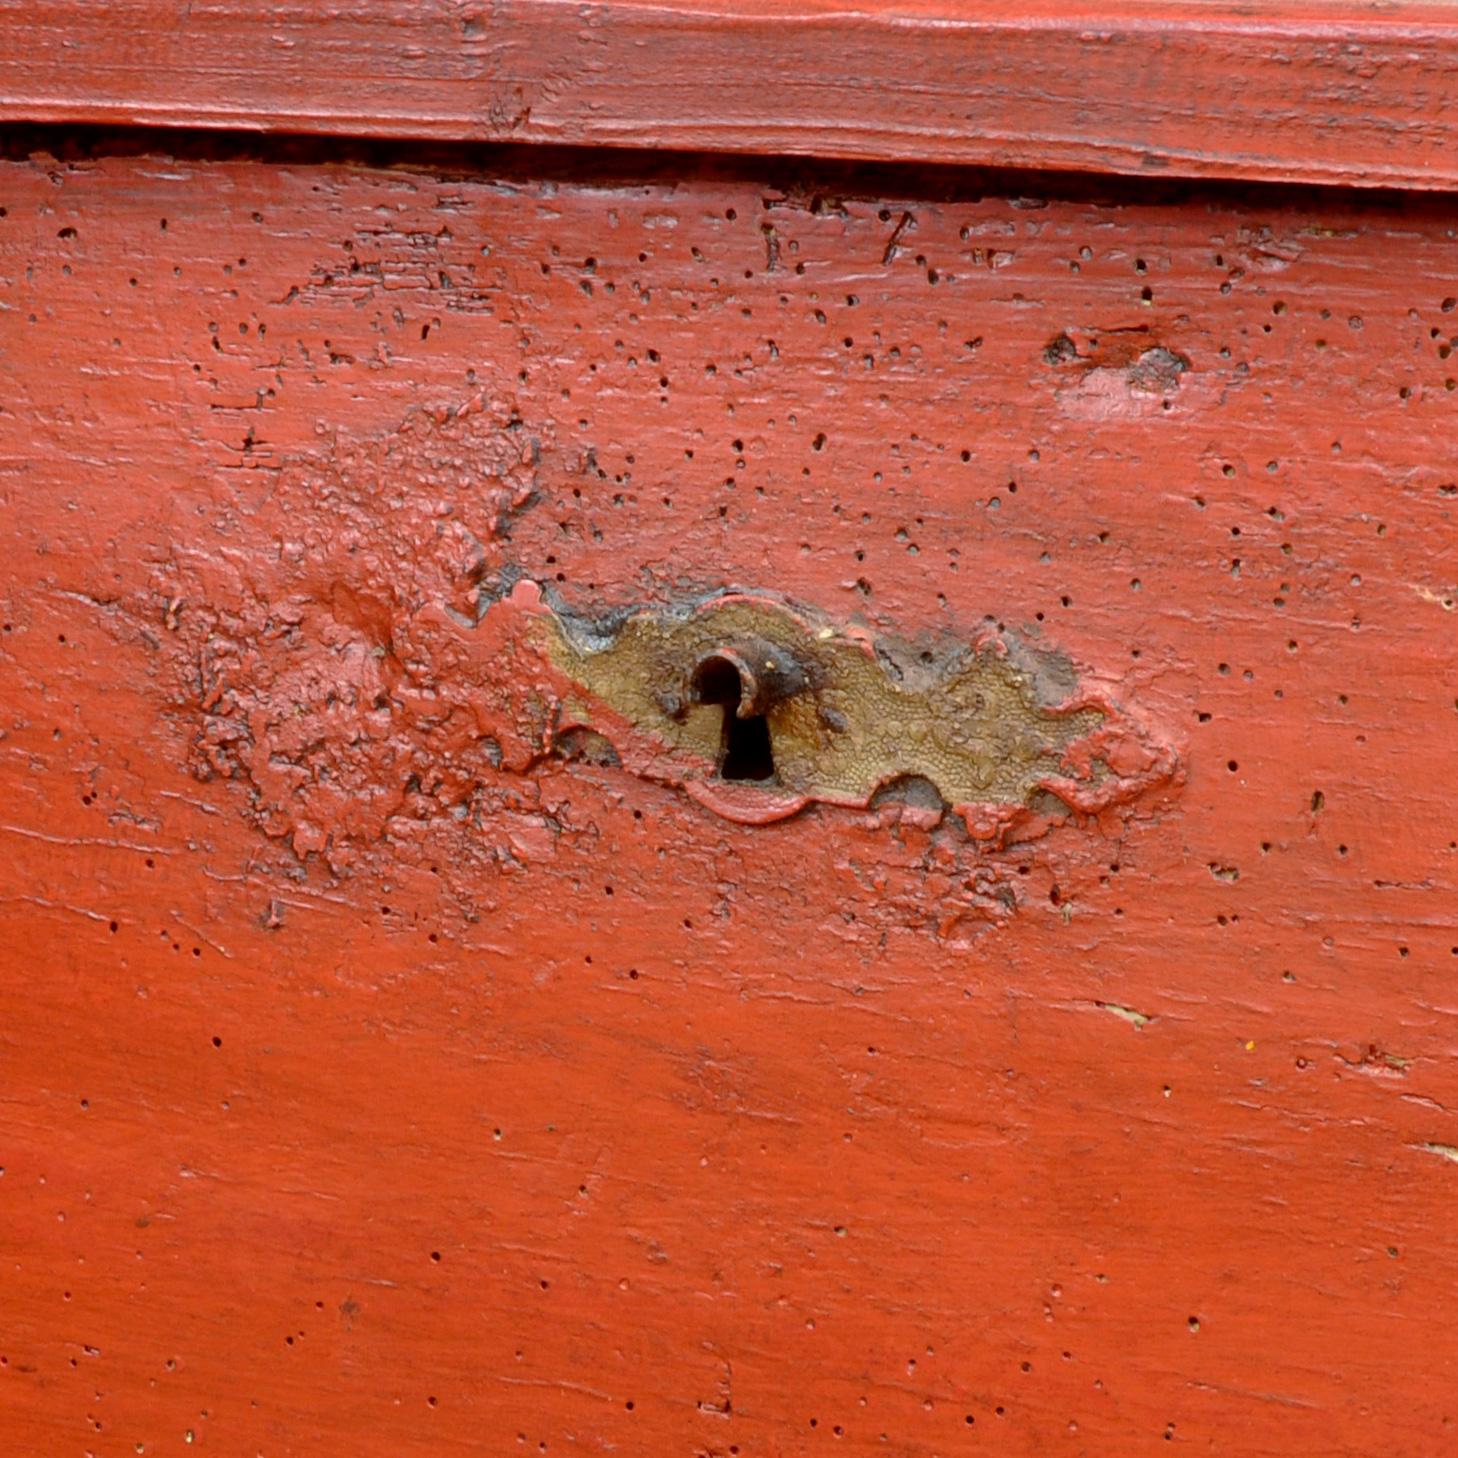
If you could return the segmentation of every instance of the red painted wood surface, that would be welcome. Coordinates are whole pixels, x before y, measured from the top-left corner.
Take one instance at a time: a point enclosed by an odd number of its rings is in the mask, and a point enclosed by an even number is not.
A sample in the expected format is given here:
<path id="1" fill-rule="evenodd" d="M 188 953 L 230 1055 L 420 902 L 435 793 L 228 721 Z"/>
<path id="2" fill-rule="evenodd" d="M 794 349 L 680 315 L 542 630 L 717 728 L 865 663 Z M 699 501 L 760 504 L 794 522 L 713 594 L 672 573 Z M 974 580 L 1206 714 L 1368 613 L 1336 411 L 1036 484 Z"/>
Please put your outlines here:
<path id="1" fill-rule="evenodd" d="M 1436 188 L 1458 185 L 1458 10 L 1450 3 L 1312 3 L 1308 0 L 1117 0 L 865 0 L 850 6 L 836 0 L 616 0 L 378 0 L 350 7 L 310 0 L 279 7 L 246 0 L 0 0 L 0 118 L 28 122 L 159 125 L 449 140 L 485 140 L 805 154 L 831 157 Z"/>
<path id="2" fill-rule="evenodd" d="M 0 840 L 1 1429 L 5 1454 L 1040 1454 L 1443 1455 L 1455 1446 L 1458 1145 L 1454 389 L 1458 270 L 1447 204 L 1272 193 L 963 194 L 834 171 L 652 173 L 171 158 L 163 154 L 10 162 L 0 172 Z M 1123 808 L 998 848 L 873 812 L 817 807 L 775 826 L 739 826 L 625 771 L 546 759 L 498 768 L 477 713 L 533 686 L 442 611 L 524 575 L 586 614 L 740 584 L 882 631 L 942 642 L 997 627 L 1054 649 L 1176 746 L 1178 779 Z"/>

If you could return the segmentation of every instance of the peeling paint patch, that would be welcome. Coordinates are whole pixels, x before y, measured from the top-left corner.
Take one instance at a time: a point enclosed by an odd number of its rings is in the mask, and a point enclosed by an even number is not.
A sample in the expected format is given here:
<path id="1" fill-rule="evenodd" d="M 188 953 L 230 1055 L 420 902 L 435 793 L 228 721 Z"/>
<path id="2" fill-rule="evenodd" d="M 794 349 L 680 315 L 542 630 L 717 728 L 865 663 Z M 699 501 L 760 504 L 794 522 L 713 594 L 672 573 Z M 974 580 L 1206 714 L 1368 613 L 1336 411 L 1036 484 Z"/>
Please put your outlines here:
<path id="1" fill-rule="evenodd" d="M 1411 1147 L 1422 1152 L 1437 1156 L 1449 1162 L 1458 1163 L 1458 1146 L 1443 1143 L 1431 1142 L 1422 1142 Z"/>
<path id="2" fill-rule="evenodd" d="M 1445 589 L 1436 592 L 1422 584 L 1412 584 L 1412 589 L 1423 601 L 1439 607 L 1446 612 L 1458 611 L 1458 589 Z"/>
<path id="3" fill-rule="evenodd" d="M 1111 1014 L 1127 1022 L 1136 1029 L 1141 1029 L 1155 1020 L 1154 1016 L 1122 1005 L 1098 1001 L 1094 1005 L 1100 1010 Z"/>

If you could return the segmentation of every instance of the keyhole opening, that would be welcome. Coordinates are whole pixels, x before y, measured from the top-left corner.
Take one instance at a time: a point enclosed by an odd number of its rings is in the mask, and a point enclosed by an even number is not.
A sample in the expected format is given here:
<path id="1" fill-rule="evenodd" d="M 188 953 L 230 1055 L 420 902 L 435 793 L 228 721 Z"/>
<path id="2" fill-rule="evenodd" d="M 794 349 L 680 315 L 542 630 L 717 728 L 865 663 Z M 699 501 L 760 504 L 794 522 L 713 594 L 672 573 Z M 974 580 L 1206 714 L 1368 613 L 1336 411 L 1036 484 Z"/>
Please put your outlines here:
<path id="1" fill-rule="evenodd" d="M 765 781 L 775 776 L 772 742 L 767 718 L 763 714 L 740 717 L 738 712 L 743 698 L 743 686 L 738 668 L 725 657 L 714 656 L 702 661 L 695 675 L 694 686 L 697 698 L 702 704 L 722 706 L 723 722 L 719 760 L 719 775 L 726 781 Z"/>

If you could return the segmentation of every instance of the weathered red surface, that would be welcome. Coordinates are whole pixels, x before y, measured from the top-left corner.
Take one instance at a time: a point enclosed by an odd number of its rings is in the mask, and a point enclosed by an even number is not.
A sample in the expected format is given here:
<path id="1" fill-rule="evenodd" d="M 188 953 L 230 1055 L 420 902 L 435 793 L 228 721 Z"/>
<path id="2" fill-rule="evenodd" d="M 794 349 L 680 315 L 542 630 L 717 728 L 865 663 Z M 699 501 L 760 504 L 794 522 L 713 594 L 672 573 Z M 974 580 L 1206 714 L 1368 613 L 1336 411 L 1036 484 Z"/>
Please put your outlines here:
<path id="1" fill-rule="evenodd" d="M 859 1453 L 1433 1455 L 1452 1450 L 1458 1409 L 1455 824 L 1455 261 L 1448 204 L 1283 196 L 933 196 L 922 183 L 692 171 L 630 179 L 156 156 L 8 164 L 0 175 L 2 912 L 0 1425 L 6 1454 Z M 550 685 L 510 654 L 473 654 L 464 618 L 527 577 L 587 618 L 739 586 L 915 641 L 1004 633 L 1053 653 L 1173 746 L 1181 772 L 1117 808 L 998 846 L 894 812 L 815 806 L 779 824 L 740 826 L 631 769 L 497 754 L 479 716 Z"/>
<path id="2" fill-rule="evenodd" d="M 348 7 L 322 0 L 263 5 L 247 0 L 0 0 L 0 119 L 23 122 L 158 125 L 407 138 L 670 148 L 869 159 L 1450 189 L 1458 185 L 1458 6 L 1450 0 L 809 0 L 380 0 Z"/>

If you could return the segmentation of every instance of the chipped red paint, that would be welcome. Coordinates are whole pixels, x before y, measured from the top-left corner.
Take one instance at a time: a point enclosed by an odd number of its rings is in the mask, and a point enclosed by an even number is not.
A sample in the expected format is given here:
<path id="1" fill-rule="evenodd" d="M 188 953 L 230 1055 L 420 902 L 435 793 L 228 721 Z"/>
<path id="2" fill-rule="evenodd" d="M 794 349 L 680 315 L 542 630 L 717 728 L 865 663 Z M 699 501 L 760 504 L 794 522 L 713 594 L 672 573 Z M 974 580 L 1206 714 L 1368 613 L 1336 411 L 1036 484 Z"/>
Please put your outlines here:
<path id="1" fill-rule="evenodd" d="M 3 771 L 0 1433 L 7 1454 L 859 1453 L 1441 1455 L 1455 1443 L 1458 1126 L 1454 617 L 1458 554 L 1452 434 L 1458 282 L 1448 202 L 1269 192 L 1163 193 L 713 165 L 573 162 L 131 155 L 11 161 L 0 169 L 1 764 Z M 507 630 L 519 580 L 588 618 L 735 588 L 776 595 L 877 637 L 1013 635 L 1050 651 L 1179 754 L 1180 773 L 1123 803 L 991 843 L 902 811 L 814 805 L 774 825 L 733 824 L 644 766 L 568 762 L 515 739 L 500 704 L 556 691 Z"/>

